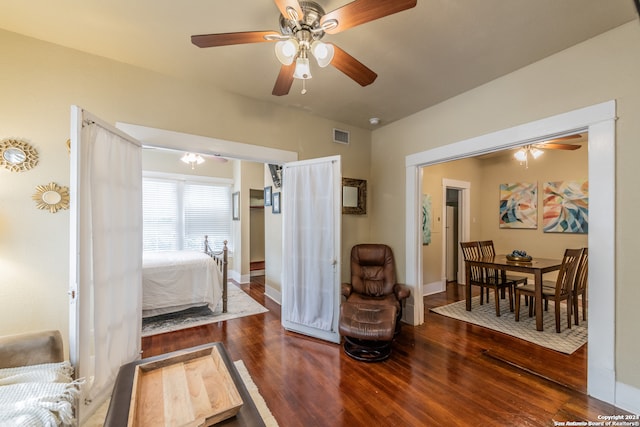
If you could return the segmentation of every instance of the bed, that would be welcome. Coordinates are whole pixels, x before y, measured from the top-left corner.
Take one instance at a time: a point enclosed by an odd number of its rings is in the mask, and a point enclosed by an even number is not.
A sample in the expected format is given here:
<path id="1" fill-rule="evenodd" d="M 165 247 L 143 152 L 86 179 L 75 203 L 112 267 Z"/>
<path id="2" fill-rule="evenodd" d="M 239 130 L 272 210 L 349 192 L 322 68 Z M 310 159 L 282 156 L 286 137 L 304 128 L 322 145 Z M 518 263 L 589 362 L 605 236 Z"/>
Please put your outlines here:
<path id="1" fill-rule="evenodd" d="M 222 312 L 227 313 L 227 241 L 220 252 L 211 251 L 207 236 L 205 236 L 204 251 L 179 251 L 145 252 L 143 256 L 143 274 L 142 317 L 145 318 L 185 310 L 189 308 L 207 305 L 213 312 L 222 298 Z"/>

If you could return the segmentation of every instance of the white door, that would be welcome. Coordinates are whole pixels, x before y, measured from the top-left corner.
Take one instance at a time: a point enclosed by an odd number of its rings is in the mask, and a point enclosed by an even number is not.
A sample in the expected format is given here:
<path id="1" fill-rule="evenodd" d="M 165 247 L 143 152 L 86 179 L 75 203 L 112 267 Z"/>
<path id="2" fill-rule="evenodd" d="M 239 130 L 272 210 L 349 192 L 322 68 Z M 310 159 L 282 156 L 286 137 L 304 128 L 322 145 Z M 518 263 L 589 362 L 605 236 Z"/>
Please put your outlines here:
<path id="1" fill-rule="evenodd" d="M 339 155 L 325 158 L 289 163 L 285 164 L 283 171 L 283 198 L 281 202 L 283 218 L 283 261 L 282 302 L 282 324 L 285 329 L 336 343 L 340 342 L 338 327 L 340 300 L 340 247 L 341 225 L 341 159 Z"/>
<path id="2" fill-rule="evenodd" d="M 120 366 L 138 358 L 140 353 L 141 337 L 142 196 L 141 161 L 141 147 L 139 142 L 74 105 L 71 112 L 71 164 L 70 189 L 71 203 L 70 226 L 70 317 L 69 321 L 70 357 L 77 378 L 84 378 L 86 382 L 82 388 L 76 415 L 80 425 L 110 396 Z"/>

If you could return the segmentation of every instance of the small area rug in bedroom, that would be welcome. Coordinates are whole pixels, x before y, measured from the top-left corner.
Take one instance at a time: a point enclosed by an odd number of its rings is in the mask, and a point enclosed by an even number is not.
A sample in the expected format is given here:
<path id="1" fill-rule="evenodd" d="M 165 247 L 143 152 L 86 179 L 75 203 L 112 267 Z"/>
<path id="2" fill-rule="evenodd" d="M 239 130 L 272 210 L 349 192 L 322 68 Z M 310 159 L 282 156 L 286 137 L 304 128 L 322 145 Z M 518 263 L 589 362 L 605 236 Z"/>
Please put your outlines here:
<path id="1" fill-rule="evenodd" d="M 207 307 L 196 307 L 176 313 L 156 316 L 144 319 L 142 323 L 142 337 L 165 333 L 216 322 L 263 313 L 269 310 L 254 300 L 237 286 L 229 282 L 228 287 L 228 292 L 227 313 L 222 313 L 222 303 L 221 301 L 213 312 Z"/>

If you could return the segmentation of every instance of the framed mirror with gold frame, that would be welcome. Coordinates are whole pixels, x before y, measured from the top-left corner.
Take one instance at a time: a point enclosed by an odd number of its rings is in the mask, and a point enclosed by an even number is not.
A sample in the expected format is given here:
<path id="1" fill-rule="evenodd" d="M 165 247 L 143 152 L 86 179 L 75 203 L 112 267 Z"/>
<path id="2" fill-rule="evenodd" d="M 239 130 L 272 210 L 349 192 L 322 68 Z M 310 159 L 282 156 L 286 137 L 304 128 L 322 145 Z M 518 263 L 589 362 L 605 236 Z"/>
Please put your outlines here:
<path id="1" fill-rule="evenodd" d="M 38 185 L 36 188 L 36 193 L 33 194 L 32 198 L 36 203 L 36 208 L 43 210 L 49 210 L 50 213 L 55 213 L 59 210 L 64 210 L 69 208 L 69 189 L 66 187 L 60 186 L 53 182 L 45 185 Z"/>
<path id="2" fill-rule="evenodd" d="M 8 138 L 0 141 L 0 166 L 13 172 L 21 172 L 34 168 L 38 163 L 38 153 L 35 148 L 24 140 Z"/>

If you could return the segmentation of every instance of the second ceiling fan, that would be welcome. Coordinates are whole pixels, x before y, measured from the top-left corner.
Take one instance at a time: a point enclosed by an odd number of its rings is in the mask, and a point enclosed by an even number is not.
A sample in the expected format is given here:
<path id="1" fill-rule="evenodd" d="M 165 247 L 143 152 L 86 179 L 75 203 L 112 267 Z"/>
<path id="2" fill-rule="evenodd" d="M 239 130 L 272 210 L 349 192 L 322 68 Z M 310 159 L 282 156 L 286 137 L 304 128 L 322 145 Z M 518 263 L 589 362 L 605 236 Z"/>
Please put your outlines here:
<path id="1" fill-rule="evenodd" d="M 538 143 L 526 145 L 519 148 L 514 154 L 514 158 L 522 164 L 525 164 L 528 169 L 528 160 L 530 156 L 536 159 L 543 154 L 544 150 L 567 150 L 571 151 L 579 149 L 581 145 L 566 143 L 564 141 L 575 139 L 582 139 L 582 134 L 574 134 L 558 138 L 548 140 Z"/>
<path id="2" fill-rule="evenodd" d="M 313 56 L 321 68 L 331 65 L 361 85 L 366 86 L 374 82 L 377 74 L 336 45 L 320 41 L 327 34 L 335 34 L 351 28 L 416 6 L 417 0 L 356 0 L 326 14 L 320 5 L 312 1 L 284 0 L 273 0 L 280 11 L 280 31 L 256 31 L 195 35 L 191 36 L 192 43 L 200 48 L 264 42 L 276 42 L 276 56 L 282 65 L 272 92 L 273 95 L 280 96 L 288 94 L 295 78 L 303 80 L 303 93 L 305 93 L 304 82 L 311 77 L 309 57 Z"/>

